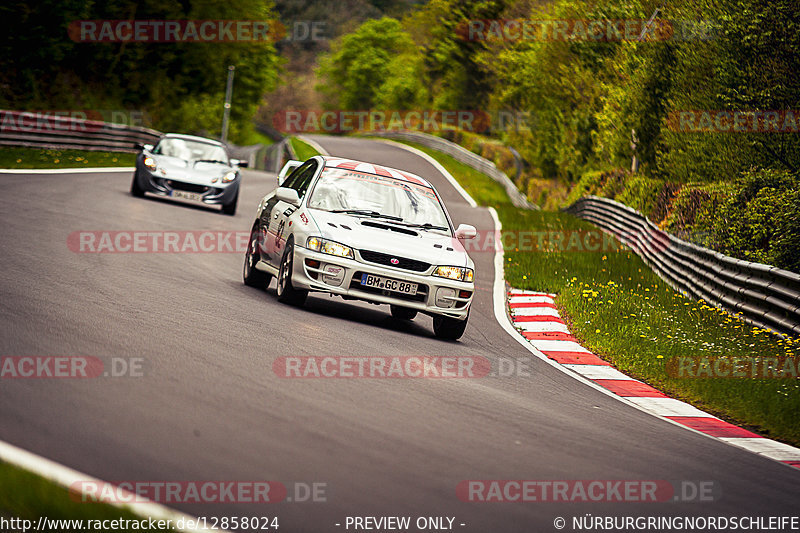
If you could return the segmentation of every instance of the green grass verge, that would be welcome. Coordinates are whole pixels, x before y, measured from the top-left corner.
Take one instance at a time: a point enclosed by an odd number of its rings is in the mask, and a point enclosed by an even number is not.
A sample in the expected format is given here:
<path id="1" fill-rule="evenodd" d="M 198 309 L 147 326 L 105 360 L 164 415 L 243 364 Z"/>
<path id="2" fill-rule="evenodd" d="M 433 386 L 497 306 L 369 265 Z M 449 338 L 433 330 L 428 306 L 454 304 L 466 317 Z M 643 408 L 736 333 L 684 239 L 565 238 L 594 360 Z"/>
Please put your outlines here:
<path id="1" fill-rule="evenodd" d="M 134 166 L 136 154 L 130 153 L 91 151 L 64 149 L 44 149 L 13 147 L 0 147 L 0 168 L 34 169 L 39 168 L 62 168 Z"/>
<path id="2" fill-rule="evenodd" d="M 296 137 L 291 137 L 290 142 L 294 151 L 297 156 L 298 160 L 304 161 L 313 156 L 319 155 L 319 152 L 312 147 L 312 146 Z"/>
<path id="3" fill-rule="evenodd" d="M 546 246 L 552 238 L 545 236 L 543 249 L 539 249 L 535 235 L 525 249 L 510 248 L 505 251 L 505 278 L 513 287 L 556 293 L 559 310 L 570 323 L 570 329 L 583 345 L 622 371 L 663 391 L 729 421 L 790 444 L 800 445 L 800 425 L 796 422 L 800 407 L 800 380 L 788 378 L 778 379 L 679 377 L 673 365 L 683 357 L 698 358 L 698 365 L 716 358 L 741 358 L 764 361 L 773 357 L 797 357 L 795 350 L 800 347 L 800 339 L 785 339 L 749 325 L 728 313 L 683 296 L 673 290 L 648 268 L 638 256 L 611 238 L 605 251 L 575 251 L 576 247 L 566 245 L 572 235 L 586 236 L 586 232 L 601 232 L 593 225 L 563 212 L 523 210 L 513 207 L 508 200 L 496 201 L 498 185 L 491 178 L 458 164 L 450 157 L 435 151 L 418 147 L 438 160 L 480 204 L 495 206 L 505 232 L 553 232 L 566 238 L 561 247 Z"/>
<path id="4" fill-rule="evenodd" d="M 6 519 L 15 518 L 32 521 L 34 529 L 40 516 L 54 520 L 64 519 L 69 520 L 113 520 L 117 519 L 132 520 L 142 520 L 142 518 L 126 509 L 122 509 L 103 503 L 75 501 L 67 489 L 39 476 L 6 463 L 0 462 L 0 516 Z M 79 531 L 80 527 L 73 524 L 65 524 L 57 531 Z M 114 529 L 118 531 L 151 531 L 146 528 L 142 529 L 129 528 L 125 529 Z M 166 531 L 155 529 L 154 531 Z"/>

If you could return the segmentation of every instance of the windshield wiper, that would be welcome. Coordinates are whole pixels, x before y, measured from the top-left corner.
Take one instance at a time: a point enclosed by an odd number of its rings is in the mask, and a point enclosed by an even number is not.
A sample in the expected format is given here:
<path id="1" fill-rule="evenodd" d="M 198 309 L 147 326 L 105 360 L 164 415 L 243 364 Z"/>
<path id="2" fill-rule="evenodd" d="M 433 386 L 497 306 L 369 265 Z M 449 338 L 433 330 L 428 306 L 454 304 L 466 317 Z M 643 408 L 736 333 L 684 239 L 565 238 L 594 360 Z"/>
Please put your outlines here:
<path id="1" fill-rule="evenodd" d="M 201 162 L 218 163 L 228 165 L 228 163 L 224 161 L 213 159 L 198 159 L 194 161 L 197 162 Z"/>
<path id="2" fill-rule="evenodd" d="M 434 225 L 430 223 L 426 223 L 422 224 L 406 224 L 410 227 L 419 228 L 425 230 L 449 230 L 449 228 L 442 226 Z"/>
<path id="3" fill-rule="evenodd" d="M 383 214 L 376 211 L 371 210 L 359 209 L 340 209 L 338 210 L 332 210 L 329 212 L 337 213 L 341 213 L 359 215 L 368 216 L 378 218 L 385 218 L 391 220 L 400 221 L 404 218 L 391 215 Z"/>

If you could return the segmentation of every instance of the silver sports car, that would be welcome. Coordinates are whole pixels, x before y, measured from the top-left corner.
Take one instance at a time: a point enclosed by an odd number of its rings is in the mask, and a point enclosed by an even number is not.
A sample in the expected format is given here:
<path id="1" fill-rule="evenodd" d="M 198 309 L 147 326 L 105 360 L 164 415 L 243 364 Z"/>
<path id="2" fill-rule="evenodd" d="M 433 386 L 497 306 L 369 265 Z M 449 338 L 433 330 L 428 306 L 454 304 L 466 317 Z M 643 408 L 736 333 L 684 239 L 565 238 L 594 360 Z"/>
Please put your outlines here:
<path id="1" fill-rule="evenodd" d="M 142 152 L 137 156 L 135 170 L 131 186 L 131 194 L 140 198 L 148 192 L 163 197 L 177 198 L 212 205 L 220 205 L 224 214 L 235 215 L 239 192 L 240 176 L 239 167 L 247 166 L 245 162 L 234 159 L 229 159 L 223 144 L 215 140 L 187 135 L 173 134 L 166 134 L 159 141 L 155 147 L 148 145 L 141 146 Z"/>
<path id="2" fill-rule="evenodd" d="M 246 254 L 243 275 L 245 284 L 265 289 L 276 276 L 278 299 L 286 303 L 302 305 L 308 293 L 314 291 L 381 304 L 389 304 L 394 318 L 411 320 L 420 312 L 433 316 L 434 334 L 443 339 L 459 339 L 465 330 L 474 291 L 474 265 L 459 240 L 476 237 L 476 228 L 462 224 L 455 230 L 439 195 L 430 183 L 414 174 L 368 163 L 338 158 L 314 156 L 290 172 L 274 191 L 264 197 L 259 203 Z"/>

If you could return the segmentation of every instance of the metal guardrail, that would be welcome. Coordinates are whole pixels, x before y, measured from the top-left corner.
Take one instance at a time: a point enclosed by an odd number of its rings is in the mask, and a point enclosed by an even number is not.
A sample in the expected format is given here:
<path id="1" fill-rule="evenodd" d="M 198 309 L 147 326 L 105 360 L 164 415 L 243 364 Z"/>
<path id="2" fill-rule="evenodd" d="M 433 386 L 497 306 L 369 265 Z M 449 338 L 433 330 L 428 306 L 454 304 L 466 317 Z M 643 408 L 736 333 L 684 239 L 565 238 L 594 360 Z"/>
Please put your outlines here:
<path id="1" fill-rule="evenodd" d="M 528 201 L 526 197 L 506 174 L 499 170 L 494 163 L 464 148 L 457 144 L 442 138 L 420 132 L 402 131 L 386 131 L 382 132 L 370 132 L 368 135 L 403 140 L 417 143 L 442 152 L 467 165 L 487 175 L 502 185 L 505 189 L 514 206 L 529 209 L 540 209 L 535 205 Z"/>
<path id="2" fill-rule="evenodd" d="M 638 211 L 612 200 L 590 195 L 579 200 L 564 210 L 593 223 L 612 234 L 638 254 L 662 279 L 679 292 L 741 316 L 745 320 L 759 327 L 794 336 L 800 335 L 800 275 L 772 266 L 736 259 L 680 239 L 661 230 Z"/>
<path id="3" fill-rule="evenodd" d="M 113 124 L 104 122 L 31 112 L 0 110 L 0 145 L 45 148 L 91 150 L 126 152 L 138 152 L 134 145 L 153 143 L 161 137 L 162 133 L 148 128 Z"/>

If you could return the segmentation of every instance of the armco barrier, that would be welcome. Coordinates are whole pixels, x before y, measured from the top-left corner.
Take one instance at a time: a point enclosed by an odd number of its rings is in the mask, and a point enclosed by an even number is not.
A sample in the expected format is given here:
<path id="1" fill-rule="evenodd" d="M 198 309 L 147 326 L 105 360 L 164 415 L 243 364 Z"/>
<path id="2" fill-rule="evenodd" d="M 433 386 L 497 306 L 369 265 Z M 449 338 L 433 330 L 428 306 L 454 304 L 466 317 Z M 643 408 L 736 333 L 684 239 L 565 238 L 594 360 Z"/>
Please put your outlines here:
<path id="1" fill-rule="evenodd" d="M 536 205 L 529 202 L 524 194 L 520 192 L 508 176 L 498 169 L 494 163 L 450 141 L 431 135 L 419 132 L 403 131 L 381 131 L 368 133 L 372 136 L 403 140 L 417 143 L 444 153 L 465 164 L 489 176 L 496 181 L 503 185 L 513 204 L 517 207 L 531 209 L 540 209 Z"/>
<path id="2" fill-rule="evenodd" d="M 162 134 L 157 131 L 142 127 L 119 125 L 98 121 L 80 119 L 69 117 L 20 111 L 0 110 L 0 145 L 13 146 L 126 152 L 136 152 L 135 144 L 151 144 L 159 139 Z"/>
<path id="3" fill-rule="evenodd" d="M 736 259 L 677 238 L 663 231 L 634 209 L 609 199 L 589 195 L 579 200 L 564 210 L 591 222 L 614 235 L 638 254 L 667 283 L 684 294 L 739 315 L 749 322 L 760 327 L 795 336 L 800 335 L 800 275 L 772 266 Z"/>

